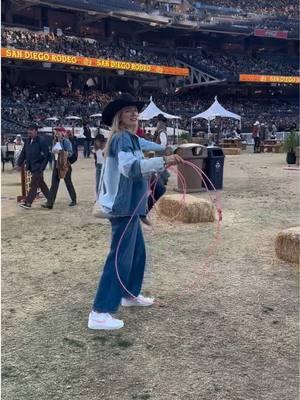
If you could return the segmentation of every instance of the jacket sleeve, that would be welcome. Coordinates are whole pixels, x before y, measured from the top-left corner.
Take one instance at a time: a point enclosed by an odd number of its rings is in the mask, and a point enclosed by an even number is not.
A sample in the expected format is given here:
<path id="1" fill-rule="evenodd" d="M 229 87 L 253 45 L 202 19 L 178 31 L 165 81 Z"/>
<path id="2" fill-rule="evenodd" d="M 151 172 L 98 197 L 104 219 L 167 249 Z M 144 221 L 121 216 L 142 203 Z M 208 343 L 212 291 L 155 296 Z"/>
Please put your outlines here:
<path id="1" fill-rule="evenodd" d="M 116 149 L 117 156 L 118 160 L 118 164 L 119 172 L 124 176 L 128 178 L 134 179 L 138 179 L 148 175 L 155 172 L 160 172 L 165 169 L 163 157 L 155 157 L 148 160 L 143 159 L 142 157 L 138 157 L 138 152 L 142 156 L 141 150 L 134 149 L 132 141 L 129 136 L 129 134 L 121 134 L 117 140 Z"/>
<path id="2" fill-rule="evenodd" d="M 44 171 L 46 167 L 50 157 L 50 154 L 48 146 L 45 141 L 40 141 L 40 145 L 41 153 L 43 156 L 43 161 L 41 165 L 41 171 Z"/>
<path id="3" fill-rule="evenodd" d="M 68 157 L 71 157 L 73 153 L 72 145 L 69 139 L 64 139 L 63 142 L 63 150 L 68 152 Z"/>
<path id="4" fill-rule="evenodd" d="M 22 166 L 26 158 L 26 145 L 25 143 L 20 154 L 17 160 L 17 164 L 20 168 Z"/>
<path id="5" fill-rule="evenodd" d="M 165 147 L 161 145 L 151 141 L 149 141 L 143 138 L 139 138 L 139 143 L 142 150 L 143 151 L 164 151 L 165 149 Z"/>

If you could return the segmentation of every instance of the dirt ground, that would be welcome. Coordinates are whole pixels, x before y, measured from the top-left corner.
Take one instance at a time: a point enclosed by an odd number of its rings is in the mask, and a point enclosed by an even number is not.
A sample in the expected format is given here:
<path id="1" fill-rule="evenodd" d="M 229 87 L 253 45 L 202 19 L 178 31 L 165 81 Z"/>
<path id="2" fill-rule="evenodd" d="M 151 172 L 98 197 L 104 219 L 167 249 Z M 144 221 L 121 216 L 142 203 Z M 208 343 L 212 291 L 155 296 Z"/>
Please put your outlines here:
<path id="1" fill-rule="evenodd" d="M 295 267 L 276 259 L 274 255 L 274 237 L 280 229 L 299 225 L 298 189 L 300 171 L 284 171 L 284 154 L 246 154 L 226 157 L 224 188 L 222 199 L 224 218 L 221 229 L 221 237 L 207 266 L 207 253 L 215 232 L 215 224 L 188 225 L 169 222 L 153 215 L 154 227 L 144 229 L 151 267 L 147 273 L 144 293 L 153 295 L 164 304 L 150 308 L 120 310 L 119 316 L 123 318 L 126 326 L 117 332 L 97 332 L 87 330 L 87 318 L 110 241 L 109 224 L 91 217 L 94 196 L 94 161 L 80 159 L 74 166 L 74 180 L 78 195 L 79 206 L 70 210 L 68 195 L 62 182 L 54 210 L 40 209 L 41 200 L 36 202 L 30 211 L 20 209 L 13 200 L 2 199 L 2 400 L 170 400 L 296 400 L 298 393 L 298 349 L 297 345 L 298 271 Z M 2 197 L 16 196 L 20 192 L 19 173 L 11 173 L 9 165 L 2 177 Z M 169 190 L 173 189 L 176 180 L 171 179 Z M 51 173 L 47 171 L 46 178 L 49 183 Z"/>

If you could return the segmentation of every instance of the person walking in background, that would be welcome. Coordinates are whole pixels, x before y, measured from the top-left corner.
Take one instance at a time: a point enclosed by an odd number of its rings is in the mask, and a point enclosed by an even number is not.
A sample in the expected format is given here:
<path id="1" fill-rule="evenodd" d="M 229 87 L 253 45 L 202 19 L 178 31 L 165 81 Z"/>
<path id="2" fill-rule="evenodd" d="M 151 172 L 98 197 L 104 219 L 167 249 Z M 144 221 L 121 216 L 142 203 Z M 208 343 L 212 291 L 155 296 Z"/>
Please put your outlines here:
<path id="1" fill-rule="evenodd" d="M 88 158 L 90 157 L 91 147 L 91 142 L 92 138 L 91 136 L 91 132 L 90 128 L 88 124 L 87 123 L 84 127 L 84 131 L 83 133 L 85 137 L 84 142 L 84 158 Z"/>
<path id="2" fill-rule="evenodd" d="M 69 161 L 71 165 L 75 163 L 77 161 L 78 157 L 78 146 L 77 139 L 74 135 L 72 131 L 73 130 L 67 130 L 65 133 L 65 137 L 71 142 L 72 148 L 72 154 L 73 155 L 69 156 Z"/>
<path id="3" fill-rule="evenodd" d="M 166 127 L 167 119 L 161 114 L 158 115 L 158 120 L 156 130 L 154 135 L 154 139 L 156 143 L 160 144 L 161 146 L 166 147 L 167 145 L 167 125 Z"/>
<path id="4" fill-rule="evenodd" d="M 63 128 L 58 128 L 54 130 L 54 145 L 52 149 L 52 152 L 54 156 L 54 164 L 52 174 L 52 179 L 50 191 L 49 196 L 46 203 L 42 205 L 43 208 L 52 209 L 55 202 L 57 193 L 59 186 L 60 180 L 58 160 L 59 152 L 64 151 L 68 153 L 68 168 L 64 178 L 65 184 L 71 199 L 70 207 L 77 205 L 76 197 L 76 193 L 72 181 L 71 177 L 72 173 L 72 169 L 71 164 L 69 160 L 73 154 L 72 145 L 71 141 L 67 138 L 66 134 L 66 130 Z"/>
<path id="5" fill-rule="evenodd" d="M 260 141 L 261 143 L 260 136 L 260 125 L 259 121 L 256 121 L 253 126 L 252 136 L 254 140 L 254 153 L 259 153 L 260 151 Z"/>
<path id="6" fill-rule="evenodd" d="M 138 127 L 136 133 L 137 136 L 141 138 L 145 138 L 145 131 L 143 130 L 141 122 L 139 122 Z"/>
<path id="7" fill-rule="evenodd" d="M 38 131 L 37 126 L 33 124 L 29 126 L 27 131 L 28 139 L 26 140 L 16 164 L 20 167 L 26 162 L 26 169 L 31 172 L 31 179 L 30 188 L 27 196 L 24 202 L 20 203 L 19 206 L 25 209 L 30 209 L 33 201 L 36 196 L 39 187 L 48 201 L 50 194 L 48 187 L 44 180 L 43 174 L 48 162 L 49 158 L 49 151 L 48 147 L 46 143 L 42 138 L 38 136 Z"/>
<path id="8" fill-rule="evenodd" d="M 24 140 L 23 142 L 21 134 L 17 134 L 15 139 L 14 142 L 14 164 L 17 165 L 17 162 L 20 155 L 22 151 L 24 144 Z"/>
<path id="9" fill-rule="evenodd" d="M 94 140 L 94 153 L 96 172 L 96 197 L 99 189 L 99 185 L 102 168 L 104 161 L 104 156 L 103 152 L 105 145 L 105 140 L 104 135 L 100 134 L 97 134 Z"/>
<path id="10" fill-rule="evenodd" d="M 273 136 L 275 136 L 276 138 L 277 128 L 275 124 L 275 121 L 272 125 L 272 130 Z"/>
<path id="11" fill-rule="evenodd" d="M 263 123 L 261 123 L 260 128 L 260 145 L 263 145 L 267 137 L 266 129 L 266 125 Z"/>

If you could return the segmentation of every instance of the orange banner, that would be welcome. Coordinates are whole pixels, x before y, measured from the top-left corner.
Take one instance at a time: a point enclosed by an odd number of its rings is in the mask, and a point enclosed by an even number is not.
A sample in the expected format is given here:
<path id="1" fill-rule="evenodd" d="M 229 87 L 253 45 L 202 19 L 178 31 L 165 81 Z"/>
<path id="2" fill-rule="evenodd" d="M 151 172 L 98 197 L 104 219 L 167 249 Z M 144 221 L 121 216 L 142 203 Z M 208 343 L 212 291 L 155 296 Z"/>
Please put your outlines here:
<path id="1" fill-rule="evenodd" d="M 251 82 L 272 83 L 282 83 L 295 84 L 299 84 L 300 82 L 300 77 L 296 76 L 283 76 L 263 75 L 242 74 L 240 74 L 239 77 L 239 81 L 244 82 Z"/>
<path id="2" fill-rule="evenodd" d="M 121 70 L 148 73 L 162 74 L 180 76 L 189 76 L 189 69 L 176 67 L 154 65 L 135 63 L 126 61 L 122 61 L 107 59 L 100 59 L 69 55 L 60 54 L 27 50 L 1 48 L 1 58 L 18 59 L 26 61 L 31 61 L 66 64 L 97 68 Z"/>

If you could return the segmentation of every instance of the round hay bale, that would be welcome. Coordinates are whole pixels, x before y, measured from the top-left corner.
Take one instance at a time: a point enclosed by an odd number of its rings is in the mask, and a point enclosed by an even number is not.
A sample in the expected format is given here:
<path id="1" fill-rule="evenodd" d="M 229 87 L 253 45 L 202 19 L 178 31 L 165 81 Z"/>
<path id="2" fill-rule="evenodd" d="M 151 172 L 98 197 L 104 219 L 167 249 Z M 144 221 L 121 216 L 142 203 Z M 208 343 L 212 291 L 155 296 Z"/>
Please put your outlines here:
<path id="1" fill-rule="evenodd" d="M 241 149 L 239 148 L 223 148 L 224 154 L 227 155 L 240 155 L 241 151 Z"/>
<path id="2" fill-rule="evenodd" d="M 196 197 L 189 195 L 185 196 L 184 203 L 181 194 L 172 194 L 163 196 L 158 203 L 159 211 L 164 215 L 170 218 L 187 223 L 212 222 L 215 220 L 215 208 L 213 204 L 209 201 L 204 199 L 200 199 Z"/>
<path id="3" fill-rule="evenodd" d="M 299 264 L 300 252 L 300 226 L 298 227 L 293 227 L 279 232 L 276 237 L 275 242 L 275 251 L 278 258 L 285 261 L 292 263 Z"/>

